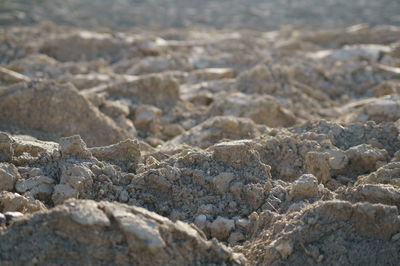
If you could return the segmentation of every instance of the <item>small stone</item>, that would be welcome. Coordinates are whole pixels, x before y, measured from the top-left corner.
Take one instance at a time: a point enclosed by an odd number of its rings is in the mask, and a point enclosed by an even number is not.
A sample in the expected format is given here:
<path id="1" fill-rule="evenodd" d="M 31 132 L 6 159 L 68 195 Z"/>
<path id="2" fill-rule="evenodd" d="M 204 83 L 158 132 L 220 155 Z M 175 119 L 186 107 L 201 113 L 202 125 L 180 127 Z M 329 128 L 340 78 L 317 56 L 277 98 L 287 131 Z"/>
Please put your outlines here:
<path id="1" fill-rule="evenodd" d="M 93 177 L 92 179 L 93 174 L 91 170 L 87 167 L 82 165 L 74 165 L 65 168 L 61 170 L 60 184 L 67 184 L 78 191 L 81 194 L 83 194 L 92 186 L 93 182 Z"/>
<path id="2" fill-rule="evenodd" d="M 348 159 L 344 152 L 340 150 L 330 150 L 329 152 L 328 150 L 329 156 L 329 164 L 331 168 L 336 170 L 343 169 L 348 163 Z"/>
<path id="3" fill-rule="evenodd" d="M 69 137 L 61 138 L 59 142 L 60 146 L 60 150 L 62 155 L 62 157 L 75 157 L 86 158 L 91 157 L 91 153 L 90 152 L 87 148 L 86 144 L 81 138 L 79 135 L 75 135 Z"/>
<path id="4" fill-rule="evenodd" d="M 135 113 L 134 124 L 137 129 L 142 130 L 149 130 L 154 133 L 157 133 L 160 129 L 159 130 L 160 117 L 162 113 L 162 110 L 154 106 L 148 105 L 141 105 L 136 108 Z"/>
<path id="5" fill-rule="evenodd" d="M 123 190 L 120 192 L 119 199 L 121 202 L 127 202 L 129 199 L 129 195 L 127 191 L 125 190 Z"/>
<path id="6" fill-rule="evenodd" d="M 245 240 L 245 237 L 242 232 L 235 232 L 231 233 L 231 234 L 228 240 L 228 241 L 230 245 L 234 245 Z"/>
<path id="7" fill-rule="evenodd" d="M 17 168 L 14 165 L 6 163 L 0 163 L 0 191 L 12 191 L 14 188 L 15 183 L 18 178 L 20 178 L 20 175 Z"/>
<path id="8" fill-rule="evenodd" d="M 141 156 L 139 144 L 137 140 L 128 139 L 119 143 L 107 146 L 90 148 L 89 150 L 93 156 L 102 161 L 108 161 L 114 164 L 118 165 L 122 167 L 126 167 L 130 163 L 138 164 L 140 162 Z"/>
<path id="9" fill-rule="evenodd" d="M 132 237 L 135 239 L 139 239 L 143 241 L 143 245 L 147 248 L 155 251 L 166 246 L 166 244 L 163 239 L 159 231 L 158 227 L 157 222 L 149 217 L 145 217 L 129 212 L 129 210 L 123 207 L 117 206 L 113 206 L 110 204 L 105 205 L 105 211 L 109 216 L 112 215 L 115 219 L 122 231 L 128 235 L 128 237 Z"/>
<path id="10" fill-rule="evenodd" d="M 4 191 L 0 193 L 0 212 L 16 212 L 31 213 L 42 210 L 46 210 L 46 208 L 42 202 L 41 201 L 26 197 L 18 194 L 19 193 L 15 193 Z"/>
<path id="11" fill-rule="evenodd" d="M 247 230 L 248 226 L 249 226 L 250 222 L 249 220 L 244 218 L 239 218 L 241 219 L 236 220 L 235 224 L 237 228 L 244 231 Z"/>
<path id="12" fill-rule="evenodd" d="M 293 245 L 292 241 L 284 239 L 280 239 L 275 241 L 274 240 L 273 244 L 276 250 L 279 252 L 283 259 L 287 259 L 289 255 L 291 255 L 293 252 Z"/>
<path id="13" fill-rule="evenodd" d="M 14 154 L 14 151 L 12 147 L 12 141 L 13 141 L 10 136 L 3 132 L 0 132 L 0 161 L 6 162 L 11 160 Z"/>
<path id="14" fill-rule="evenodd" d="M 393 240 L 391 241 L 398 241 L 400 238 L 400 233 L 396 233 L 398 234 L 393 235 L 391 239 Z"/>
<path id="15" fill-rule="evenodd" d="M 235 224 L 234 220 L 229 219 L 219 216 L 218 216 L 216 220 L 210 225 L 211 235 L 219 240 L 226 240 L 234 229 L 235 228 Z"/>
<path id="16" fill-rule="evenodd" d="M 44 176 L 34 176 L 36 177 L 32 177 L 26 180 L 22 180 L 16 183 L 15 187 L 18 192 L 23 193 L 24 193 L 32 189 L 41 185 L 49 185 L 54 184 L 54 180 L 48 177 Z"/>
<path id="17" fill-rule="evenodd" d="M 76 222 L 83 225 L 90 225 L 109 226 L 110 222 L 108 218 L 105 213 L 98 208 L 97 203 L 93 201 L 86 200 L 79 203 L 81 204 L 68 204 L 71 202 L 66 202 L 66 205 L 71 207 L 71 218 Z"/>
<path id="18" fill-rule="evenodd" d="M 291 194 L 294 199 L 302 199 L 309 198 L 317 196 L 318 192 L 318 181 L 316 177 L 314 175 L 310 174 L 306 174 L 301 176 L 292 184 L 291 189 Z"/>
<path id="19" fill-rule="evenodd" d="M 206 227 L 207 223 L 207 219 L 206 215 L 202 214 L 201 214 L 196 217 L 194 222 L 196 226 L 200 228 L 200 229 L 204 229 Z"/>
<path id="20" fill-rule="evenodd" d="M 218 192 L 221 194 L 225 193 L 228 190 L 230 183 L 234 178 L 234 173 L 224 172 L 222 173 L 221 173 L 212 179 L 213 183 L 215 186 Z"/>
<path id="21" fill-rule="evenodd" d="M 79 193 L 77 193 L 79 192 L 70 186 L 71 185 L 65 184 L 59 184 L 54 187 L 54 191 L 52 195 L 52 200 L 56 205 L 59 204 L 63 203 L 66 200 L 72 198 L 77 198 Z"/>
<path id="22" fill-rule="evenodd" d="M 210 204 L 202 204 L 204 205 L 200 205 L 198 209 L 198 213 L 207 214 L 213 214 L 215 212 L 215 208 L 214 205 Z"/>
<path id="23" fill-rule="evenodd" d="M 178 124 L 169 124 L 165 126 L 164 126 L 163 130 L 163 134 L 167 136 L 168 137 L 172 137 L 170 138 L 180 135 L 185 132 L 184 128 Z"/>

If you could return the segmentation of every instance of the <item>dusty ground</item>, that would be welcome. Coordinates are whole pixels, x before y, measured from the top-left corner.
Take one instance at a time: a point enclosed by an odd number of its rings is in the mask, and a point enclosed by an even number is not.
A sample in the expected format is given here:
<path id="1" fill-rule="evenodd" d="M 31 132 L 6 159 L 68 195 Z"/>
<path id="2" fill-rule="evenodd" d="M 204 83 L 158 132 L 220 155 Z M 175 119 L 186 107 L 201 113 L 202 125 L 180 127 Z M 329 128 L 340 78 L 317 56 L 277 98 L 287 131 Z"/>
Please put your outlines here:
<path id="1" fill-rule="evenodd" d="M 104 1 L 4 1 L 0 6 L 0 265 L 60 264 L 65 265 L 99 265 L 122 264 L 145 265 L 398 265 L 400 261 L 400 69 L 400 6 L 398 1 L 331 1 L 313 9 L 317 1 L 303 0 L 289 6 L 285 1 L 254 1 L 246 5 L 238 1 L 208 1 L 192 3 L 181 1 Z"/>

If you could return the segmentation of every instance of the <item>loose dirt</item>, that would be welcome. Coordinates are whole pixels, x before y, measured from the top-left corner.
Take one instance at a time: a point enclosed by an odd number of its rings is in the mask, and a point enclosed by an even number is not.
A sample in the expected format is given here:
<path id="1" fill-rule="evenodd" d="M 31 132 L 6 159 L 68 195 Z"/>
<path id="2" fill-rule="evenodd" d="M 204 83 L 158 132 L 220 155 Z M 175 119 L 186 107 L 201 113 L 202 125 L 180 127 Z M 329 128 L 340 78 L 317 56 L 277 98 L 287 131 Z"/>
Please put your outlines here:
<path id="1" fill-rule="evenodd" d="M 229 1 L 205 1 L 199 13 L 193 14 L 193 7 L 177 6 L 178 1 L 165 1 L 164 7 L 153 1 L 118 1 L 102 16 L 108 1 L 5 1 L 0 7 L 0 265 L 39 265 L 44 264 L 91 265 L 397 265 L 400 261 L 400 61 L 399 5 L 397 1 L 336 3 L 333 17 L 327 5 L 313 10 L 314 1 L 301 1 L 282 10 L 283 1 L 271 1 L 270 6 L 255 0 L 252 6 L 231 3 L 232 9 L 225 11 Z M 377 6 L 386 13 L 368 17 L 367 12 Z M 358 11 L 359 16 L 349 16 L 345 8 Z M 325 20 L 316 28 L 316 20 L 325 16 Z M 85 16 L 93 17 L 89 24 Z"/>

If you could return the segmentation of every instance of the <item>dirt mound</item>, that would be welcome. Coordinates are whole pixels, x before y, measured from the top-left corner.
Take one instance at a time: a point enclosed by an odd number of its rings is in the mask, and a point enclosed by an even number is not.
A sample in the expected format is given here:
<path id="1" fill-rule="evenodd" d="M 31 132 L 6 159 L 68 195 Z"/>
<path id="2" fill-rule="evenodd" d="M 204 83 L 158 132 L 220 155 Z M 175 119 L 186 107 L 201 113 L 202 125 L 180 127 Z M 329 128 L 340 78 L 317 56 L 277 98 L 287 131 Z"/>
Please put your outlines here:
<path id="1" fill-rule="evenodd" d="M 398 232 L 400 224 L 397 207 L 378 204 L 361 203 L 353 204 L 341 201 L 327 201 L 312 205 L 299 212 L 294 212 L 283 217 L 268 211 L 254 216 L 252 222 L 254 235 L 253 239 L 243 246 L 236 249 L 247 255 L 251 263 L 274 265 L 281 265 L 285 264 L 298 265 L 304 264 L 311 265 L 322 265 L 333 262 L 341 265 L 352 264 L 396 264 L 400 259 L 397 250 L 399 246 L 399 236 Z"/>
<path id="2" fill-rule="evenodd" d="M 0 259 L 4 264 L 46 263 L 63 264 L 90 264 L 94 263 L 102 265 L 119 264 L 161 265 L 166 263 L 179 264 L 205 264 L 216 265 L 220 264 L 235 265 L 245 265 L 244 256 L 234 253 L 228 248 L 218 243 L 206 240 L 202 234 L 197 228 L 179 221 L 174 223 L 165 218 L 141 208 L 106 202 L 82 201 L 68 201 L 63 205 L 58 206 L 47 212 L 40 212 L 28 217 L 16 219 L 11 226 L 1 232 L 0 237 L 1 241 L 0 248 L 1 252 Z"/>
<path id="3" fill-rule="evenodd" d="M 71 85 L 64 85 L 51 82 L 46 82 L 34 81 L 29 83 L 19 83 L 6 88 L 1 91 L 0 110 L 2 114 L 0 122 L 7 126 L 17 128 L 23 132 L 20 133 L 36 132 L 31 134 L 35 136 L 50 139 L 57 139 L 61 137 L 79 134 L 85 139 L 90 146 L 99 145 L 112 144 L 129 136 L 129 133 L 120 128 L 108 117 L 103 114 L 97 109 L 87 100 Z"/>
<path id="4" fill-rule="evenodd" d="M 345 8 L 370 14 L 370 8 L 379 6 L 390 11 L 379 17 L 368 17 L 371 24 L 395 20 L 396 5 L 390 0 L 377 4 L 370 1 L 332 1 L 338 5 L 328 10 L 313 0 L 302 0 L 283 10 L 285 1 L 254 1 L 250 4 L 207 1 L 191 4 L 204 7 L 195 12 L 186 8 L 193 1 L 165 1 L 100 1 L 72 0 L 61 4 L 57 1 L 5 1 L 0 7 L 0 74 L 0 265 L 27 264 L 247 265 L 399 264 L 400 223 L 398 209 L 400 205 L 400 67 L 399 44 L 400 28 L 388 25 L 369 26 L 364 25 L 324 30 L 325 25 L 339 26 L 358 20 L 357 16 L 333 12 Z M 285 27 L 265 33 L 266 26 L 273 28 L 282 21 L 293 21 L 318 21 L 319 30 Z M 118 33 L 114 28 L 142 25 L 146 26 Z M 196 24 L 220 26 L 224 29 L 187 27 Z M 239 30 L 249 25 L 264 27 L 263 31 Z M 301 8 L 316 5 L 315 14 Z M 198 14 L 210 14 L 199 22 Z M 106 13 L 98 13 L 102 8 L 111 6 Z M 168 12 L 180 15 L 171 20 Z M 166 30 L 170 25 L 185 26 Z M 47 18 L 61 25 L 44 22 Z M 10 23 L 9 9 L 15 20 Z M 302 16 L 284 16 L 293 12 Z"/>

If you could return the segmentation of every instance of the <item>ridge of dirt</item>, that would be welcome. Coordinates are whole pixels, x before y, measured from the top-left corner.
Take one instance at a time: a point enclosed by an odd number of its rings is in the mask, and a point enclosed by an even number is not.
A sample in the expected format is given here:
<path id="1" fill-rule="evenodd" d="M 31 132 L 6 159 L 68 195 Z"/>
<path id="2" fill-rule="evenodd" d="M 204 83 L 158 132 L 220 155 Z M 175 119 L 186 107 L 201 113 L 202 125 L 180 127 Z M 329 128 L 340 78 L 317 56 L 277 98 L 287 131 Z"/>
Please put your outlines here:
<path id="1" fill-rule="evenodd" d="M 304 27 L 252 32 L 249 25 L 262 20 L 243 21 L 248 15 L 234 19 L 229 14 L 210 25 L 211 20 L 197 21 L 195 15 L 188 25 L 181 26 L 190 10 L 180 13 L 175 29 L 166 30 L 172 22 L 165 16 L 155 17 L 147 28 L 126 29 L 152 13 L 145 12 L 125 26 L 123 12 L 119 29 L 117 21 L 107 18 L 122 7 L 132 4 L 156 10 L 181 1 L 166 1 L 164 5 L 151 7 L 139 1 L 126 1 L 101 19 L 96 16 L 91 26 L 80 16 L 102 8 L 106 1 L 98 1 L 89 11 L 87 1 L 65 1 L 58 13 L 39 16 L 54 8 L 58 1 L 37 1 L 37 7 L 28 15 L 29 1 L 3 2 L 0 6 L 0 189 L 0 264 L 165 265 L 399 265 L 400 233 L 400 52 L 400 27 L 382 23 L 394 20 L 394 15 L 369 20 L 371 25 L 343 26 L 357 21 L 349 18 L 339 23 L 340 17 L 324 21 L 336 29 Z M 373 5 L 355 1 L 352 8 L 366 7 L 364 16 Z M 82 10 L 69 14 L 68 10 L 80 2 Z M 298 8 L 306 7 L 314 1 L 300 1 Z M 226 8 L 227 1 L 222 1 L 214 11 Z M 242 14 L 243 4 L 230 12 Z M 214 1 L 206 1 L 200 5 L 212 6 Z M 321 17 L 327 9 L 315 10 Z M 161 31 L 152 25 L 160 25 L 166 19 Z M 197 25 L 222 27 L 203 29 Z M 390 9 L 391 5 L 378 4 L 384 9 Z M 255 0 L 253 9 L 262 4 Z M 7 18 L 9 9 L 16 11 Z M 311 25 L 305 15 L 304 23 Z M 99 27 L 103 22 L 109 29 Z M 394 12 L 397 3 L 391 2 Z"/>

